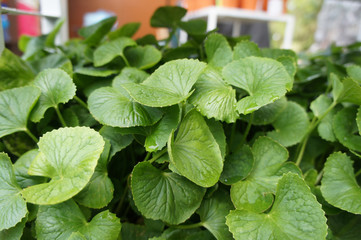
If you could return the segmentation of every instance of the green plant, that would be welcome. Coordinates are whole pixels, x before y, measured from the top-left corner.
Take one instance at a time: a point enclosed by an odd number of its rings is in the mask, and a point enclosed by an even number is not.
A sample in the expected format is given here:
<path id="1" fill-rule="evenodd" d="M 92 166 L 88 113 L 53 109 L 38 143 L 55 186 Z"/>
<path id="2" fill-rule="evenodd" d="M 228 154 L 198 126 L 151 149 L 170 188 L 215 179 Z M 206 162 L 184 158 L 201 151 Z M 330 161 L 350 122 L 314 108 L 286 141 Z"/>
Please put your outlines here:
<path id="1" fill-rule="evenodd" d="M 361 73 L 359 44 L 343 48 L 332 47 L 330 51 L 310 58 L 298 69 L 296 54 L 289 50 L 259 49 L 256 44 L 243 39 L 227 39 L 218 33 L 206 33 L 205 21 L 181 22 L 186 10 L 176 7 L 164 7 L 157 10 L 150 21 L 154 27 L 167 27 L 171 29 L 171 37 L 159 42 L 149 35 L 135 41 L 130 39 L 140 25 L 133 22 L 109 33 L 116 18 L 107 19 L 95 25 L 81 29 L 79 33 L 85 39 L 73 39 L 61 46 L 55 46 L 53 40 L 59 26 L 50 34 L 37 37 L 22 37 L 19 47 L 25 52 L 21 59 L 5 49 L 0 59 L 0 148 L 5 152 L 0 154 L 0 239 L 233 239 L 326 239 L 358 239 L 361 208 L 361 191 L 358 183 L 361 171 L 359 161 L 353 167 L 351 161 L 360 159 L 361 103 Z M 179 27 L 188 32 L 191 40 L 175 49 L 168 46 Z"/>

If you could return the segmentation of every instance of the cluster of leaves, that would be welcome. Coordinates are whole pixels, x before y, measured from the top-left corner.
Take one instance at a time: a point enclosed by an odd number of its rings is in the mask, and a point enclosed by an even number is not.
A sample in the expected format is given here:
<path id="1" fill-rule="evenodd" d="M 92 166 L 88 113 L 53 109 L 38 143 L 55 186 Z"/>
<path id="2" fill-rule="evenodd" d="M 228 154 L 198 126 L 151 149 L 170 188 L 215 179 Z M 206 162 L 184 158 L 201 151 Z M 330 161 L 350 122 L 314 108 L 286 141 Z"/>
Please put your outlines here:
<path id="1" fill-rule="evenodd" d="M 228 38 L 213 32 L 206 33 L 206 23 L 198 20 L 187 22 L 180 21 L 187 11 L 178 7 L 162 7 L 155 12 L 151 20 L 152 26 L 171 28 L 170 37 L 158 43 L 151 34 L 136 40 L 131 38 L 139 27 L 138 23 L 127 24 L 111 32 L 116 19 L 110 18 L 78 31 L 84 39 L 73 39 L 61 46 L 55 46 L 54 40 L 61 23 L 49 34 L 37 37 L 23 37 L 18 45 L 24 53 L 21 59 L 6 49 L 0 59 L 0 150 L 4 152 L 0 154 L 0 239 L 189 239 L 358 239 L 360 235 L 361 213 L 360 165 L 361 141 L 361 64 L 360 43 L 344 48 L 331 47 L 329 51 L 310 58 L 298 69 L 296 54 L 289 50 L 263 49 L 243 38 Z M 189 34 L 189 42 L 175 48 L 167 46 L 176 37 L 179 27 Z"/>

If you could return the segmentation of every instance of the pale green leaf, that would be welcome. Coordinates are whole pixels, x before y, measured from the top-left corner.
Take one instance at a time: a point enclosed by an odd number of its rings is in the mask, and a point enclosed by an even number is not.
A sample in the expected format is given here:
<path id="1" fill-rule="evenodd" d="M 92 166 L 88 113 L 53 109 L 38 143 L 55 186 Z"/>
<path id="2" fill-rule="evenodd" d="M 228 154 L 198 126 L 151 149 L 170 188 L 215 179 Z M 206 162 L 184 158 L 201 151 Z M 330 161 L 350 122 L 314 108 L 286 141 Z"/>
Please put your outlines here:
<path id="1" fill-rule="evenodd" d="M 280 113 L 276 119 L 272 124 L 275 130 L 267 133 L 267 135 L 281 144 L 286 147 L 288 147 L 299 143 L 307 132 L 309 125 L 309 120 L 306 111 L 298 104 L 294 102 L 288 102 L 286 108 Z"/>
<path id="2" fill-rule="evenodd" d="M 0 60 L 0 91 L 11 88 L 24 86 L 33 81 L 35 76 L 31 69 L 26 62 L 16 55 L 9 50 L 5 48 L 1 55 Z"/>
<path id="3" fill-rule="evenodd" d="M 52 107 L 57 108 L 59 103 L 65 103 L 72 99 L 75 95 L 76 87 L 69 75 L 65 71 L 58 69 L 47 69 L 38 74 L 34 81 L 34 85 L 41 90 L 41 94 L 38 101 L 33 110 L 31 114 L 31 120 L 34 122 L 39 122 L 43 118 L 45 113 L 47 109 Z"/>
<path id="4" fill-rule="evenodd" d="M 34 185 L 42 183 L 46 182 L 46 178 L 38 176 L 31 176 L 28 174 L 28 170 L 32 161 L 34 160 L 38 153 L 38 149 L 34 149 L 27 152 L 22 155 L 14 164 L 14 171 L 16 179 L 18 183 L 21 188 L 25 188 Z"/>
<path id="5" fill-rule="evenodd" d="M 17 223 L 14 227 L 0 231 L 0 239 L 5 240 L 20 240 L 23 234 L 23 231 L 25 227 L 25 225 L 27 221 L 27 217 L 24 217 L 21 222 Z"/>
<path id="6" fill-rule="evenodd" d="M 189 97 L 191 89 L 206 66 L 206 64 L 202 63 L 197 60 L 187 59 L 176 60 L 165 63 L 160 67 L 147 79 L 142 84 L 128 83 L 122 85 L 136 101 L 144 105 L 154 107 L 161 107 L 170 106 L 181 102 Z"/>
<path id="7" fill-rule="evenodd" d="M 152 152 L 160 150 L 165 146 L 171 134 L 177 127 L 180 121 L 180 110 L 178 105 L 174 105 L 174 106 L 169 107 L 164 110 L 165 112 L 163 117 L 158 123 L 153 126 L 151 126 L 148 134 L 147 135 L 144 146 L 145 146 L 147 152 Z"/>
<path id="8" fill-rule="evenodd" d="M 173 134 L 170 136 L 168 144 L 168 152 L 170 156 L 170 160 L 174 164 L 181 174 L 202 187 L 211 187 L 218 181 L 223 167 L 223 161 L 220 149 L 210 130 L 202 116 L 197 111 L 192 110 L 184 117 L 180 125 L 176 138 L 173 141 Z"/>
<path id="9" fill-rule="evenodd" d="M 206 228 L 215 236 L 217 240 L 232 240 L 232 234 L 230 233 L 226 224 L 226 217 L 229 213 L 230 210 L 234 209 L 233 205 L 229 197 L 228 192 L 222 190 L 218 190 L 217 192 L 213 194 L 211 198 L 205 198 L 202 203 L 201 207 L 197 210 L 197 214 L 199 214 L 201 222 L 202 222 L 202 226 Z"/>
<path id="10" fill-rule="evenodd" d="M 236 240 L 250 239 L 275 240 L 294 240 L 325 239 L 327 234 L 326 218 L 320 204 L 319 204 L 307 185 L 297 174 L 288 173 L 281 178 L 277 186 L 275 202 L 269 213 L 265 214 L 259 214 L 245 210 L 234 210 L 228 215 L 226 223 Z"/>
<path id="11" fill-rule="evenodd" d="M 356 151 L 361 152 L 361 137 L 358 133 L 358 129 L 356 121 L 355 121 L 357 113 L 357 108 L 353 107 L 348 107 L 350 108 L 345 108 L 340 111 L 334 116 L 333 121 L 333 127 L 334 133 L 337 139 L 341 144 L 350 149 Z"/>
<path id="12" fill-rule="evenodd" d="M 347 77 L 341 82 L 339 80 L 336 76 L 337 75 L 331 75 L 331 79 L 333 79 L 333 89 L 334 101 L 339 102 L 337 103 L 344 102 L 348 102 L 353 103 L 359 105 L 361 105 L 361 88 L 360 84 L 351 78 Z"/>
<path id="13" fill-rule="evenodd" d="M 254 160 L 252 152 L 249 146 L 245 145 L 243 145 L 239 150 L 235 152 L 228 155 L 227 156 L 225 160 L 223 170 L 220 179 L 221 182 L 227 185 L 230 185 L 235 183 L 246 178 L 249 175 L 253 168 L 254 162 Z"/>
<path id="14" fill-rule="evenodd" d="M 348 76 L 352 78 L 352 79 L 356 81 L 360 84 L 361 84 L 361 66 L 353 65 L 346 67 L 347 72 Z"/>
<path id="15" fill-rule="evenodd" d="M 30 166 L 28 173 L 35 176 L 42 176 L 51 178 L 50 182 L 27 187 L 21 193 L 28 202 L 41 205 L 46 204 L 56 204 L 67 200 L 79 193 L 86 185 L 89 181 L 94 172 L 99 157 L 103 150 L 104 145 L 104 141 L 98 132 L 86 127 L 76 127 L 74 128 L 63 128 L 49 132 L 42 136 L 38 144 L 39 148 L 39 153 Z"/>
<path id="16" fill-rule="evenodd" d="M 190 103 L 196 106 L 197 110 L 201 112 L 205 116 L 209 118 L 214 118 L 217 120 L 225 121 L 228 123 L 235 122 L 238 117 L 236 110 L 236 93 L 234 89 L 230 86 L 226 84 L 219 73 L 215 70 L 211 68 L 206 68 L 205 72 L 201 75 L 195 85 L 195 90 L 189 99 Z"/>
<path id="17" fill-rule="evenodd" d="M 169 172 L 164 172 L 154 167 L 148 162 L 142 162 L 135 167 L 132 174 L 131 187 L 135 204 L 137 208 L 145 217 L 157 220 L 159 219 L 171 224 L 178 224 L 183 222 L 189 218 L 196 210 L 200 205 L 203 197 L 205 193 L 205 189 L 201 188 L 180 175 Z"/>
<path id="18" fill-rule="evenodd" d="M 332 93 L 334 101 L 335 102 L 341 102 L 339 101 L 338 101 L 342 94 L 344 87 L 338 76 L 335 73 L 331 73 L 329 79 L 330 77 L 330 81 L 332 84 Z"/>
<path id="19" fill-rule="evenodd" d="M 292 57 L 288 56 L 281 56 L 275 59 L 283 65 L 290 76 L 292 78 L 294 77 L 297 71 L 297 63 Z"/>
<path id="20" fill-rule="evenodd" d="M 186 9 L 180 7 L 170 6 L 162 6 L 164 7 L 159 7 L 153 14 L 150 20 L 150 25 L 153 27 L 158 27 L 173 28 L 177 27 L 178 24 L 185 15 L 187 11 Z"/>
<path id="21" fill-rule="evenodd" d="M 322 116 L 330 106 L 332 104 L 332 100 L 325 95 L 323 94 L 319 96 L 318 96 L 315 100 L 311 102 L 310 108 L 315 116 L 318 117 Z"/>
<path id="22" fill-rule="evenodd" d="M 330 155 L 327 159 L 324 169 L 324 174 L 321 183 L 321 191 L 323 196 L 327 202 L 334 206 L 349 212 L 356 214 L 361 214 L 361 189 L 357 182 L 355 178 L 354 170 L 352 166 L 352 161 L 347 155 L 340 152 L 337 152 Z"/>
<path id="23" fill-rule="evenodd" d="M 88 240 L 115 240 L 117 239 L 121 229 L 121 224 L 119 219 L 112 213 L 107 210 L 99 213 L 93 217 L 89 223 L 78 206 L 73 200 L 69 200 L 60 204 L 47 206 L 40 206 L 35 227 L 38 240 L 59 240 L 68 239 L 73 233 L 78 232 L 84 236 Z"/>
<path id="24" fill-rule="evenodd" d="M 162 112 L 156 108 L 152 108 L 145 106 L 133 101 L 116 89 L 111 87 L 104 87 L 96 90 L 92 92 L 88 99 L 88 104 L 90 113 L 102 124 L 114 127 L 122 127 L 145 126 L 153 125 L 155 123 L 161 118 Z"/>
<path id="25" fill-rule="evenodd" d="M 216 67 L 216 68 L 223 67 L 232 61 L 233 55 L 232 49 L 231 48 L 227 40 L 223 35 L 216 33 L 209 35 L 204 44 L 209 66 Z"/>
<path id="26" fill-rule="evenodd" d="M 105 139 L 109 140 L 111 145 L 111 149 L 109 155 L 110 160 L 115 154 L 125 148 L 132 143 L 134 137 L 130 134 L 124 134 L 120 128 L 115 128 L 107 126 L 103 126 L 99 131 L 99 132 L 103 137 Z"/>
<path id="27" fill-rule="evenodd" d="M 273 203 L 273 194 L 276 190 L 276 186 L 280 177 L 276 174 L 280 170 L 283 164 L 288 158 L 288 151 L 282 145 L 267 137 L 259 137 L 252 146 L 252 150 L 254 161 L 253 169 L 247 178 L 232 185 L 231 188 L 231 198 L 234 205 L 237 209 L 243 209 L 255 212 L 262 212 L 268 209 Z"/>
<path id="28" fill-rule="evenodd" d="M 125 52 L 125 56 L 131 66 L 140 69 L 148 69 L 152 67 L 158 63 L 161 59 L 162 57 L 162 53 L 153 46 L 149 45 L 145 46 L 137 46 L 132 48 L 128 48 Z"/>
<path id="29" fill-rule="evenodd" d="M 0 137 L 2 137 L 18 131 L 26 131 L 27 127 L 27 122 L 30 112 L 33 108 L 39 97 L 41 92 L 37 87 L 28 86 L 6 90 L 0 92 Z"/>
<path id="30" fill-rule="evenodd" d="M 125 37 L 121 37 L 112 41 L 105 43 L 97 48 L 94 52 L 94 66 L 98 67 L 106 64 L 110 62 L 115 58 L 118 56 L 123 56 L 124 58 L 124 52 L 125 48 L 132 46 L 136 46 L 136 42 L 130 38 Z"/>
<path id="31" fill-rule="evenodd" d="M 0 231 L 14 227 L 18 223 L 25 217 L 28 212 L 27 210 L 26 203 L 21 195 L 21 189 L 16 180 L 12 164 L 10 158 L 4 153 L 0 153 Z"/>
<path id="32" fill-rule="evenodd" d="M 94 172 L 90 180 L 83 190 L 77 194 L 74 198 L 78 203 L 89 208 L 99 209 L 105 207 L 111 201 L 113 197 L 114 187 L 112 182 L 108 176 L 108 172 L 107 168 L 109 155 L 111 146 L 109 141 L 106 140 L 103 152 L 101 154 Z"/>
<path id="33" fill-rule="evenodd" d="M 110 40 L 113 40 L 120 37 L 131 37 L 137 32 L 140 27 L 141 23 L 139 22 L 133 22 L 122 25 L 119 29 L 118 29 L 109 33 L 108 36 Z"/>
<path id="34" fill-rule="evenodd" d="M 262 55 L 262 54 L 256 43 L 248 41 L 241 41 L 234 46 L 233 55 L 233 60 L 239 60 L 239 59 L 251 56 L 261 57 Z"/>
<path id="35" fill-rule="evenodd" d="M 82 234 L 78 232 L 73 232 L 68 239 L 69 240 L 87 240 L 85 236 Z"/>
<path id="36" fill-rule="evenodd" d="M 243 114 L 248 114 L 284 96 L 288 90 L 292 88 L 293 81 L 281 63 L 271 59 L 255 57 L 249 57 L 234 61 L 226 66 L 223 70 L 223 75 L 226 81 L 232 85 L 240 88 L 246 91 L 249 95 L 239 100 L 237 104 L 237 110 Z"/>
<path id="37" fill-rule="evenodd" d="M 79 35 L 85 38 L 84 42 L 90 45 L 97 45 L 106 35 L 111 29 L 114 24 L 116 20 L 116 17 L 110 17 L 108 18 L 103 20 L 99 22 L 89 26 L 84 27 L 79 30 Z"/>

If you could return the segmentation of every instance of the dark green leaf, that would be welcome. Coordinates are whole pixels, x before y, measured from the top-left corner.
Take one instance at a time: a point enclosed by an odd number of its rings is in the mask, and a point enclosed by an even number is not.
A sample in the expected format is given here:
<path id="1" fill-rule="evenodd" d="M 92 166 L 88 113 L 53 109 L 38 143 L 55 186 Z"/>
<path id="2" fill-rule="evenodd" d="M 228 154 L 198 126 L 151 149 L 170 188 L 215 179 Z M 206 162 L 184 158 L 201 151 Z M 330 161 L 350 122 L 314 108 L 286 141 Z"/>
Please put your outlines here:
<path id="1" fill-rule="evenodd" d="M 108 36 L 110 40 L 113 40 L 120 37 L 132 37 L 138 30 L 141 24 L 140 22 L 133 22 L 125 24 L 118 29 L 114 31 L 109 33 Z"/>
<path id="2" fill-rule="evenodd" d="M 135 67 L 139 69 L 148 69 L 152 67 L 156 64 L 161 60 L 162 56 L 161 52 L 154 47 L 155 46 L 151 46 L 147 45 L 149 46 L 139 46 L 132 48 L 128 48 L 125 52 L 125 56 L 132 67 Z"/>
<path id="3" fill-rule="evenodd" d="M 83 41 L 89 45 L 97 45 L 106 35 L 111 29 L 114 24 L 116 20 L 116 17 L 111 17 L 106 19 L 105 19 L 95 24 L 81 28 L 78 33 L 80 33 L 78 34 L 86 39 Z"/>
<path id="4" fill-rule="evenodd" d="M 160 27 L 173 28 L 177 27 L 177 26 L 181 20 L 185 15 L 187 11 L 186 9 L 179 7 L 165 6 L 163 7 L 159 7 L 153 14 L 150 20 L 150 23 L 152 27 Z"/>

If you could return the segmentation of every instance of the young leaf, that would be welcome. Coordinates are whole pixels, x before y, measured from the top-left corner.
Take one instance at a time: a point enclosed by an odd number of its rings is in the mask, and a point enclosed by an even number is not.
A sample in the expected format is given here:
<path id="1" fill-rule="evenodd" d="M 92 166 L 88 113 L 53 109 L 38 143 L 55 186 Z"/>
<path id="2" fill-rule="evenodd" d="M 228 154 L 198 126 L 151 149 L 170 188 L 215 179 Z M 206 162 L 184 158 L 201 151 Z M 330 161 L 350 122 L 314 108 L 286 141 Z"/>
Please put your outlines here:
<path id="1" fill-rule="evenodd" d="M 152 27 L 176 28 L 178 24 L 185 15 L 187 11 L 186 9 L 179 7 L 167 6 L 163 6 L 165 7 L 159 7 L 153 14 L 151 18 L 150 23 Z"/>
<path id="2" fill-rule="evenodd" d="M 94 52 L 94 66 L 97 67 L 102 66 L 110 62 L 115 58 L 118 56 L 120 56 L 124 58 L 124 52 L 125 48 L 132 46 L 136 46 L 136 42 L 130 38 L 126 37 L 121 37 L 106 43 L 98 47 Z"/>
<path id="3" fill-rule="evenodd" d="M 220 34 L 215 33 L 210 35 L 209 36 L 205 42 L 205 50 L 208 60 L 208 64 L 213 67 L 217 68 L 221 68 L 223 67 L 232 61 L 233 55 L 232 49 L 224 36 Z"/>
<path id="4" fill-rule="evenodd" d="M 179 27 L 183 29 L 189 35 L 196 35 L 205 34 L 207 29 L 207 23 L 205 20 L 201 19 L 194 19 L 187 21 L 183 22 L 183 21 L 178 23 Z"/>
<path id="5" fill-rule="evenodd" d="M 78 206 L 73 200 L 70 200 L 60 204 L 47 206 L 40 206 L 35 226 L 37 237 L 40 240 L 46 240 L 50 239 L 57 240 L 68 239 L 73 233 L 78 232 L 83 235 L 84 235 L 85 239 L 92 240 L 102 239 L 103 240 L 115 240 L 117 239 L 121 229 L 121 224 L 119 219 L 115 215 L 107 210 L 99 213 L 89 222 L 87 220 Z"/>
<path id="6" fill-rule="evenodd" d="M 0 92 L 0 138 L 15 132 L 27 130 L 27 123 L 28 117 L 35 104 L 39 97 L 41 92 L 39 88 L 32 86 L 27 86 L 23 87 L 6 90 Z"/>
<path id="7" fill-rule="evenodd" d="M 249 146 L 245 145 L 243 147 L 236 152 L 228 155 L 225 160 L 223 170 L 221 175 L 220 180 L 223 184 L 230 185 L 235 183 L 244 179 L 249 175 L 253 168 L 254 162 L 254 160 L 252 152 Z"/>
<path id="8" fill-rule="evenodd" d="M 304 181 L 298 175 L 289 172 L 280 179 L 277 186 L 275 202 L 270 212 L 266 214 L 259 214 L 245 210 L 234 210 L 228 215 L 226 223 L 236 240 L 247 239 L 260 239 L 264 240 L 279 239 L 289 240 L 318 239 L 326 239 L 327 231 L 326 219 L 320 205 Z"/>
<path id="9" fill-rule="evenodd" d="M 131 38 L 138 30 L 140 27 L 141 23 L 139 22 L 133 22 L 125 24 L 118 29 L 109 33 L 108 36 L 110 40 L 114 40 L 120 37 L 127 37 Z"/>
<path id="10" fill-rule="evenodd" d="M 50 68 L 59 68 L 63 70 L 70 76 L 72 76 L 73 72 L 72 65 L 71 61 L 65 56 L 61 54 L 52 54 L 47 56 L 43 58 L 41 58 L 31 62 L 31 65 L 34 70 L 38 73 L 39 73 L 44 70 Z"/>
<path id="11" fill-rule="evenodd" d="M 28 219 L 26 216 L 25 218 L 23 218 L 21 222 L 18 223 L 13 227 L 3 230 L 0 231 L 0 239 L 9 240 L 20 240 L 23 234 L 23 233 L 25 226 L 26 223 Z"/>
<path id="12" fill-rule="evenodd" d="M 327 95 L 322 94 L 313 101 L 311 103 L 310 108 L 315 116 L 318 117 L 322 116 L 330 106 L 332 104 L 332 100 L 326 96 Z"/>
<path id="13" fill-rule="evenodd" d="M 223 80 L 221 75 L 215 70 L 211 68 L 206 68 L 205 72 L 201 74 L 198 80 L 195 85 L 195 90 L 189 99 L 190 103 L 196 106 L 197 110 L 201 112 L 204 115 L 209 118 L 214 118 L 217 120 L 225 121 L 228 123 L 235 122 L 238 117 L 236 110 L 236 91 L 230 86 L 226 84 Z"/>
<path id="14" fill-rule="evenodd" d="M 347 73 L 352 79 L 356 81 L 360 84 L 361 84 L 361 67 L 356 65 L 351 65 L 346 68 L 347 72 Z"/>
<path id="15" fill-rule="evenodd" d="M 244 115 L 252 112 L 267 104 L 271 103 L 285 95 L 286 91 L 292 89 L 292 80 L 280 62 L 270 59 L 255 57 L 248 57 L 234 61 L 226 66 L 223 70 L 223 75 L 226 81 L 232 85 L 238 87 L 246 91 L 251 95 L 241 99 L 237 104 L 237 110 Z"/>
<path id="16" fill-rule="evenodd" d="M 35 76 L 33 72 L 26 62 L 16 55 L 9 50 L 5 48 L 0 57 L 0 91 L 17 87 L 25 86 L 33 80 Z"/>
<path id="17" fill-rule="evenodd" d="M 124 134 L 120 128 L 115 128 L 107 126 L 103 126 L 99 131 L 99 132 L 103 137 L 105 139 L 109 140 L 111 145 L 111 149 L 109 155 L 109 159 L 110 159 L 118 152 L 125 148 L 132 143 L 133 139 L 134 139 L 132 135 L 128 134 Z"/>
<path id="18" fill-rule="evenodd" d="M 202 222 L 202 226 L 206 228 L 215 236 L 217 240 L 223 240 L 232 239 L 232 236 L 227 227 L 226 222 L 226 216 L 229 214 L 230 210 L 234 209 L 233 205 L 229 197 L 228 192 L 220 190 L 213 194 L 211 198 L 207 198 L 203 200 L 201 207 L 197 210 L 197 214 L 199 214 L 201 222 Z"/>
<path id="19" fill-rule="evenodd" d="M 36 185 L 25 188 L 21 193 L 28 202 L 41 205 L 46 204 L 56 204 L 67 200 L 79 193 L 86 185 L 89 181 L 94 172 L 99 157 L 104 148 L 104 141 L 100 135 L 95 131 L 86 127 L 77 127 L 73 128 L 63 128 L 46 133 L 40 140 L 38 144 L 40 152 L 31 164 L 28 173 L 35 176 L 43 176 L 51 178 L 50 182 Z"/>
<path id="20" fill-rule="evenodd" d="M 176 167 L 182 175 L 189 179 L 198 185 L 204 187 L 211 187 L 218 182 L 223 166 L 223 160 L 220 149 L 204 119 L 196 110 L 191 110 L 184 118 L 180 125 L 176 138 L 173 141 L 174 134 L 171 135 L 168 142 L 168 151 L 171 161 Z"/>
<path id="21" fill-rule="evenodd" d="M 280 177 L 276 174 L 282 167 L 284 163 L 288 158 L 288 151 L 282 145 L 267 137 L 259 137 L 252 146 L 252 150 L 254 161 L 253 169 L 247 178 L 232 185 L 231 188 L 231 198 L 234 205 L 237 209 L 243 209 L 255 212 L 262 212 L 268 209 L 272 205 L 273 201 L 272 193 L 275 193 L 277 182 Z"/>
<path id="22" fill-rule="evenodd" d="M 150 131 L 146 138 L 145 142 L 144 146 L 145 144 L 146 151 L 151 152 L 157 151 L 162 149 L 166 144 L 171 134 L 177 127 L 180 121 L 180 110 L 178 105 L 174 105 L 165 109 L 165 112 L 163 118 L 156 124 L 155 125 L 150 127 Z"/>
<path id="23" fill-rule="evenodd" d="M 350 149 L 356 151 L 361 152 L 361 136 L 356 133 L 358 133 L 358 129 L 356 121 L 355 121 L 357 113 L 357 109 L 354 107 L 348 107 L 350 108 L 345 108 L 341 110 L 334 116 L 333 121 L 333 129 L 336 137 L 341 144 Z"/>
<path id="24" fill-rule="evenodd" d="M 137 164 L 132 173 L 131 186 L 132 191 L 135 204 L 140 212 L 146 217 L 156 220 L 160 219 L 170 224 L 178 224 L 183 222 L 191 216 L 200 205 L 206 190 L 198 186 L 176 173 L 164 172 L 154 167 L 148 162 L 143 162 L 138 164 Z"/>
<path id="25" fill-rule="evenodd" d="M 4 153 L 0 153 L 0 231 L 14 227 L 18 223 L 25 217 L 28 212 L 27 210 L 26 203 L 21 195 L 21 189 L 16 180 L 12 164 L 10 158 Z"/>
<path id="26" fill-rule="evenodd" d="M 291 78 L 295 78 L 294 77 L 297 71 L 297 63 L 292 57 L 288 56 L 281 56 L 275 59 L 283 65 L 290 76 Z"/>
<path id="27" fill-rule="evenodd" d="M 106 139 L 104 149 L 102 154 L 101 154 L 94 172 L 90 180 L 83 190 L 77 194 L 73 199 L 80 204 L 89 208 L 94 208 L 99 209 L 104 207 L 111 201 L 113 197 L 114 187 L 112 182 L 108 176 L 108 171 L 107 167 L 111 144 Z"/>
<path id="28" fill-rule="evenodd" d="M 28 174 L 28 170 L 30 166 L 32 161 L 34 160 L 38 153 L 38 149 L 33 149 L 23 154 L 14 164 L 14 171 L 16 179 L 20 187 L 23 189 L 30 186 L 43 183 L 46 181 L 46 178 L 38 176 L 31 176 Z"/>
<path id="29" fill-rule="evenodd" d="M 46 35 L 45 44 L 46 48 L 47 47 L 55 48 L 55 40 L 57 35 L 65 21 L 65 19 L 60 18 L 56 21 L 55 25 L 50 33 Z"/>
<path id="30" fill-rule="evenodd" d="M 233 55 L 233 60 L 238 60 L 242 58 L 253 56 L 260 57 L 262 56 L 262 54 L 257 44 L 253 42 L 247 41 L 241 41 L 235 45 Z"/>
<path id="31" fill-rule="evenodd" d="M 34 81 L 34 85 L 41 90 L 41 94 L 38 101 L 33 110 L 30 117 L 33 122 L 39 122 L 43 118 L 45 113 L 47 109 L 52 107 L 57 108 L 59 103 L 65 103 L 72 99 L 75 95 L 76 87 L 72 80 L 68 74 L 62 70 L 58 69 L 46 69 L 37 75 L 36 79 Z"/>
<path id="32" fill-rule="evenodd" d="M 169 106 L 180 103 L 189 97 L 189 93 L 192 87 L 206 66 L 207 65 L 196 60 L 184 59 L 182 60 L 175 60 L 166 63 L 160 67 L 147 79 L 142 84 L 128 83 L 122 85 L 136 101 L 144 105 L 154 107 L 162 107 Z"/>
<path id="33" fill-rule="evenodd" d="M 140 104 L 133 101 L 116 89 L 111 87 L 104 87 L 96 90 L 91 93 L 88 99 L 89 110 L 96 120 L 97 119 L 101 124 L 108 125 L 114 127 L 122 127 L 145 126 L 153 125 L 155 123 L 160 119 L 162 115 L 161 111 L 155 108 L 151 108 Z"/>
<path id="34" fill-rule="evenodd" d="M 125 56 L 131 66 L 140 69 L 148 69 L 152 67 L 158 63 L 161 60 L 162 56 L 161 52 L 158 50 L 153 46 L 146 45 L 148 46 L 137 46 L 133 48 L 128 48 L 125 52 Z"/>
<path id="35" fill-rule="evenodd" d="M 340 152 L 335 152 L 328 157 L 324 168 L 324 174 L 321 183 L 321 191 L 323 196 L 330 204 L 334 206 L 355 214 L 361 214 L 361 189 L 357 182 L 355 178 L 354 170 L 352 166 L 352 161 L 347 155 Z"/>
<path id="36" fill-rule="evenodd" d="M 116 17 L 111 17 L 106 19 L 105 19 L 95 24 L 81 28 L 78 33 L 80 33 L 78 34 L 86 39 L 83 41 L 89 45 L 97 45 L 106 35 L 111 29 L 114 24 L 116 20 Z"/>
<path id="37" fill-rule="evenodd" d="M 286 108 L 280 113 L 276 119 L 272 124 L 275 130 L 267 133 L 267 136 L 275 140 L 280 143 L 284 146 L 287 147 L 291 146 L 300 142 L 306 133 L 309 126 L 309 122 L 307 114 L 305 110 L 301 106 L 296 103 L 292 102 L 288 102 Z"/>
<path id="38" fill-rule="evenodd" d="M 333 92 L 334 101 L 338 103 L 343 102 L 348 102 L 353 103 L 359 105 L 361 105 L 361 88 L 360 84 L 351 78 L 347 77 L 341 82 L 338 77 L 334 74 L 332 72 L 331 77 L 330 77 L 333 83 L 333 87 L 332 94 Z"/>

